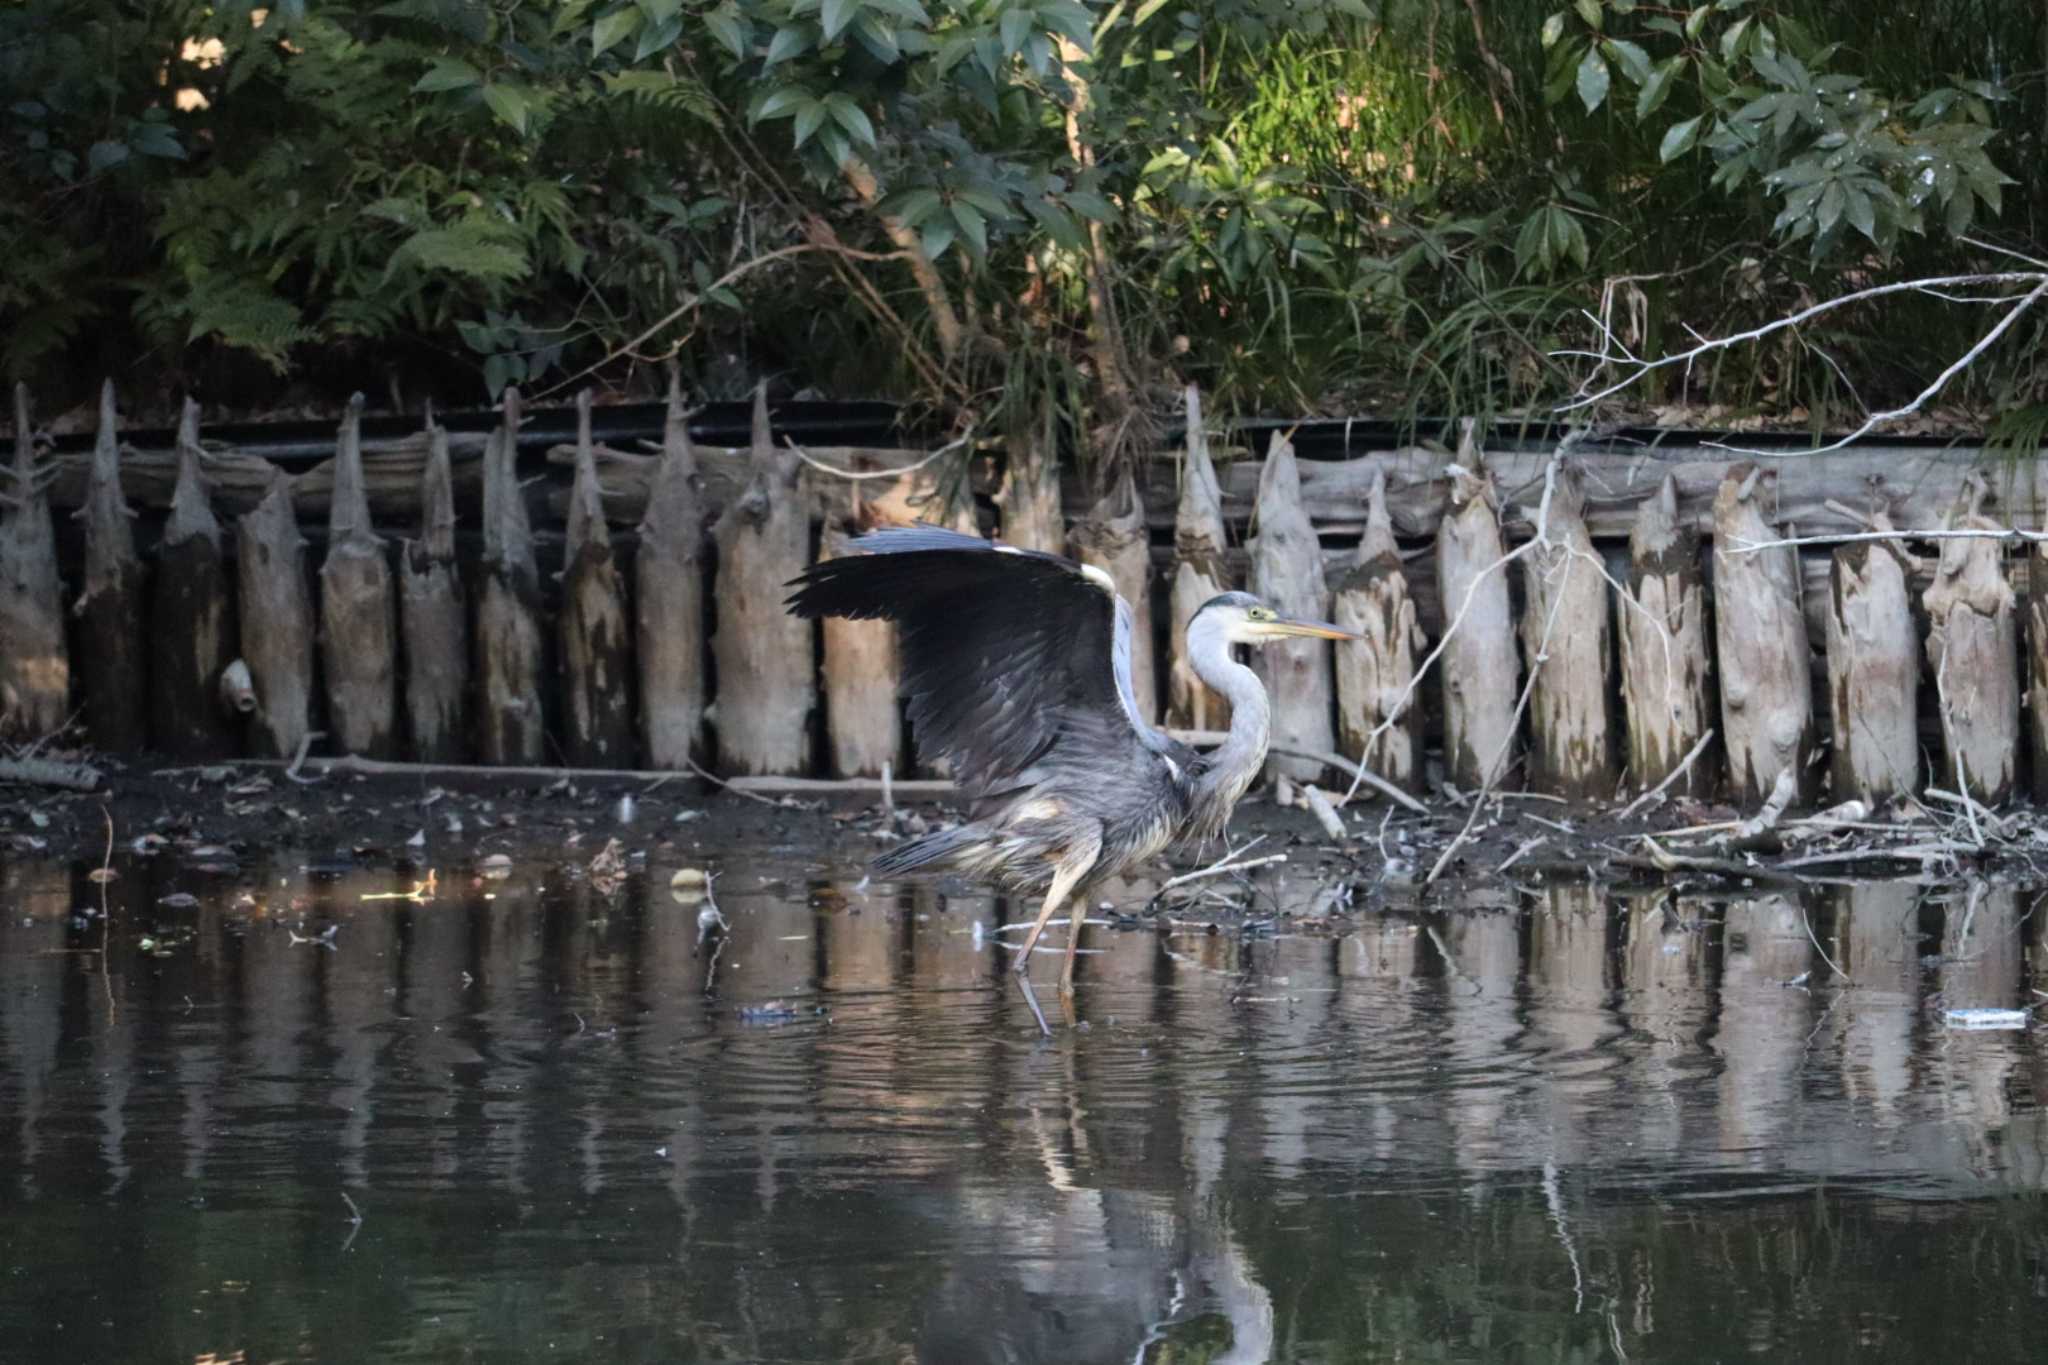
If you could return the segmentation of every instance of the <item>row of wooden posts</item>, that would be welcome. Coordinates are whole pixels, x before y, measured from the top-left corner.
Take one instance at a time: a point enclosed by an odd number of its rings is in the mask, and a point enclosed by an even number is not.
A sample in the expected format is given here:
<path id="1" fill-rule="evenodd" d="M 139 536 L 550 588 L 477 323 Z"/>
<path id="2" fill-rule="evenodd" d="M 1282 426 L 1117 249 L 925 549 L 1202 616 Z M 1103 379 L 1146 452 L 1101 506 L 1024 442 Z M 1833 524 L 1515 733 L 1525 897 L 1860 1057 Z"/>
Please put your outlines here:
<path id="1" fill-rule="evenodd" d="M 417 485 L 418 531 L 393 553 L 372 524 L 356 401 L 342 418 L 331 473 L 326 551 L 313 588 L 290 475 L 265 464 L 262 497 L 238 519 L 232 554 L 215 515 L 195 404 L 186 404 L 176 443 L 176 479 L 152 569 L 136 552 L 111 383 L 82 496 L 83 580 L 67 608 L 47 492 L 52 470 L 34 442 L 26 391 L 16 392 L 16 452 L 0 525 L 0 737 L 34 741 L 78 714 L 98 748 L 199 758 L 300 752 L 322 713 L 330 748 L 437 763 L 679 769 L 704 759 L 737 773 L 874 775 L 905 757 L 890 628 L 835 620 L 815 628 L 784 613 L 785 585 L 813 555 L 811 483 L 837 483 L 816 553 L 834 555 L 859 528 L 920 517 L 979 531 L 971 499 L 942 506 L 932 459 L 843 470 L 773 440 L 761 396 L 743 475 L 713 519 L 680 391 L 673 388 L 658 454 L 597 447 L 582 396 L 556 619 L 552 623 L 516 459 L 520 399 L 512 392 L 481 453 L 482 561 L 462 572 L 449 434 L 429 419 Z M 1137 612 L 1134 682 L 1142 704 L 1182 729 L 1215 730 L 1228 720 L 1183 659 L 1184 624 L 1212 594 L 1243 585 L 1286 613 L 1332 619 L 1366 637 L 1358 644 L 1289 643 L 1259 657 L 1274 701 L 1276 770 L 1313 778 L 1323 765 L 1294 755 L 1342 752 L 1410 791 L 1425 788 L 1425 717 L 1440 716 L 1444 779 L 1466 791 L 1510 781 L 1578 800 L 1658 784 L 1761 802 L 1784 780 L 1813 796 L 1821 731 L 1830 718 L 1835 796 L 1873 800 L 1921 790 L 1924 731 L 1949 787 L 1994 804 L 2016 790 L 2024 694 L 2037 795 L 2048 783 L 2048 572 L 2030 573 L 2029 680 L 2022 689 L 2016 607 L 1981 477 L 1963 481 L 1929 583 L 1877 497 L 1867 533 L 1834 549 L 1822 673 L 1813 660 L 1795 547 L 1767 521 L 1772 479 L 1753 464 L 1726 468 L 1713 501 L 1709 556 L 1669 474 L 1635 512 L 1625 567 L 1602 554 L 1588 530 L 1581 479 L 1571 459 L 1550 460 L 1524 537 L 1505 536 L 1500 495 L 1467 428 L 1435 534 L 1433 580 L 1417 583 L 1395 533 L 1384 469 L 1372 471 L 1357 549 L 1331 572 L 1291 446 L 1276 436 L 1259 470 L 1247 557 L 1234 555 L 1197 395 L 1192 390 L 1170 569 L 1157 583 L 1144 504 L 1129 470 L 1068 530 L 1053 456 L 1023 433 L 1011 441 L 994 501 L 1005 540 L 1073 554 L 1108 571 Z M 638 485 L 637 546 L 630 567 L 614 548 L 600 468 Z M 559 689 L 559 734 L 551 737 L 544 697 Z M 1417 609 L 1433 595 L 1434 646 Z"/>

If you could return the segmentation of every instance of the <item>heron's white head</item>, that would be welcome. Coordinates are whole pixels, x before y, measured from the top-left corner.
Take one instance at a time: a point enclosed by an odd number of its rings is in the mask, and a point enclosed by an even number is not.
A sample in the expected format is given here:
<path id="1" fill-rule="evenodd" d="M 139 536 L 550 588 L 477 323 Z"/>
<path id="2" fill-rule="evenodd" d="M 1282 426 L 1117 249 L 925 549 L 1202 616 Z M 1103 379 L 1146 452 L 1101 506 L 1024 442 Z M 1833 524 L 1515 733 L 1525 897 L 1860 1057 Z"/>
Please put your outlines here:
<path id="1" fill-rule="evenodd" d="M 1200 607 L 1190 622 L 1188 632 L 1191 638 L 1199 633 L 1219 639 L 1226 644 L 1262 645 L 1291 638 L 1314 638 L 1338 640 L 1356 640 L 1364 637 L 1329 624 L 1284 617 L 1248 592 L 1227 592 L 1212 598 Z"/>

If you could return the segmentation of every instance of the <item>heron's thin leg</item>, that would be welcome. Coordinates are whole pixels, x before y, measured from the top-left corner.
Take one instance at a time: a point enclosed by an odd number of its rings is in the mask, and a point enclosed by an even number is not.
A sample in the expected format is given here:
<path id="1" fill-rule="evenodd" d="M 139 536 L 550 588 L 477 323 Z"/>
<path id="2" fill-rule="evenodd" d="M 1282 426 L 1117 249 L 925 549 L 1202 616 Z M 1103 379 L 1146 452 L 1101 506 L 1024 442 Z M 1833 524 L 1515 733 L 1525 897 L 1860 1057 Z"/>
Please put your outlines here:
<path id="1" fill-rule="evenodd" d="M 1031 956 L 1041 936 L 1056 912 L 1078 881 L 1083 869 L 1067 863 L 1055 864 L 1054 875 L 1039 915 L 1023 944 L 1013 969 L 1020 974 L 1027 974 Z"/>
<path id="2" fill-rule="evenodd" d="M 1060 983 L 1061 994 L 1069 996 L 1072 992 L 1077 953 L 1083 926 L 1086 920 L 1087 906 L 1085 898 L 1076 897 L 1069 911 L 1069 930 Z"/>

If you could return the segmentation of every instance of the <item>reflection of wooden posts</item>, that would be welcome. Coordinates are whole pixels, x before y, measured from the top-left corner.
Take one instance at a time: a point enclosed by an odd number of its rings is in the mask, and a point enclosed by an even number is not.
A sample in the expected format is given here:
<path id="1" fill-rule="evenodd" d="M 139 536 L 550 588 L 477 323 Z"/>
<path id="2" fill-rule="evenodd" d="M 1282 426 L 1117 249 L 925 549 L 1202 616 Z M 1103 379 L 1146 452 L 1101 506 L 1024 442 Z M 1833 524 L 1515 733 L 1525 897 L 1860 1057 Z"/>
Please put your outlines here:
<path id="1" fill-rule="evenodd" d="M 504 421 L 488 440 L 484 456 L 483 534 L 483 583 L 476 624 L 479 750 L 484 763 L 529 766 L 545 759 L 544 711 L 540 694 L 544 648 L 539 625 L 539 582 L 524 494 L 517 477 L 518 392 L 508 387 L 503 398 Z"/>
<path id="2" fill-rule="evenodd" d="M 1610 797 L 1615 785 L 1611 610 L 1604 566 L 1585 526 L 1583 493 L 1577 471 L 1567 462 L 1556 473 L 1543 528 L 1544 540 L 1521 559 L 1525 599 L 1521 638 L 1531 673 L 1529 787 L 1576 800 Z"/>
<path id="3" fill-rule="evenodd" d="M 1609 936 L 1613 921 L 1600 888 L 1580 883 L 1554 883 L 1546 888 L 1531 919 L 1529 981 L 1534 991 L 1528 1020 L 1543 1052 L 1551 1056 L 1592 1056 L 1618 1025 L 1605 1005 L 1614 984 L 1610 975 Z M 1546 1082 L 1552 1096 L 1553 1150 L 1566 1161 L 1592 1156 L 1585 1146 L 1590 1120 L 1618 1078 L 1613 1070 L 1572 1068 Z"/>
<path id="4" fill-rule="evenodd" d="M 1620 1012 L 1629 1031 L 1643 1043 L 1630 1049 L 1622 1083 L 1631 1088 L 1636 1133 L 1659 1149 L 1670 1150 L 1683 1138 L 1682 1116 L 1674 1092 L 1688 1074 L 1696 1055 L 1694 1041 L 1712 1022 L 1706 934 L 1690 924 L 1704 909 L 1694 904 L 1688 913 L 1671 897 L 1658 893 L 1623 897 Z"/>
<path id="5" fill-rule="evenodd" d="M 1224 564 L 1227 541 L 1220 489 L 1210 454 L 1207 433 L 1203 425 L 1198 388 L 1190 384 L 1186 391 L 1187 433 L 1175 527 L 1175 549 L 1170 594 L 1168 721 L 1172 726 L 1197 729 L 1220 729 L 1228 727 L 1228 704 L 1196 676 L 1187 658 L 1186 628 L 1203 603 L 1228 589 L 1230 579 Z"/>
<path id="6" fill-rule="evenodd" d="M 816 699 L 814 623 L 789 615 L 783 606 L 787 583 L 799 575 L 809 562 L 809 521 L 803 498 L 802 464 L 796 450 L 773 445 L 764 387 L 755 394 L 750 480 L 744 493 L 729 505 L 714 530 L 719 559 L 717 623 L 713 639 L 719 689 L 716 709 L 720 759 L 729 771 L 747 774 L 801 774 L 811 766 L 810 720 Z"/>
<path id="7" fill-rule="evenodd" d="M 1140 718 L 1149 723 L 1156 717 L 1158 702 L 1153 640 L 1150 577 L 1150 541 L 1143 507 L 1129 466 L 1096 505 L 1072 527 L 1069 540 L 1074 558 L 1107 572 L 1117 592 L 1132 608 L 1131 684 Z"/>
<path id="8" fill-rule="evenodd" d="M 2015 598 L 2001 568 L 1998 539 L 1943 539 L 1935 578 L 1924 598 L 1931 625 L 1927 646 L 1944 740 L 1944 784 L 1992 806 L 2009 798 L 2016 784 L 2019 706 Z M 1988 489 L 1981 475 L 1972 472 L 1947 520 L 1947 529 L 1997 531 L 1999 525 L 1982 512 Z"/>
<path id="9" fill-rule="evenodd" d="M 1255 534 L 1251 543 L 1251 590 L 1281 616 L 1318 620 L 1327 619 L 1328 599 L 1318 538 L 1302 498 L 1298 468 L 1292 445 L 1276 431 L 1260 477 Z M 1272 644 L 1257 652 L 1252 664 L 1264 681 L 1271 703 L 1272 743 L 1276 746 L 1325 754 L 1333 748 L 1334 673 L 1330 645 L 1323 640 L 1295 639 Z M 1275 756 L 1268 759 L 1267 773 L 1308 781 L 1321 775 L 1321 765 L 1311 760 Z"/>
<path id="10" fill-rule="evenodd" d="M 1832 730 L 1833 796 L 1875 803 L 1920 791 L 1918 721 L 1920 650 L 1908 595 L 1908 580 L 1915 566 L 1899 541 L 1845 543 L 1832 553 L 1826 644 Z M 1873 512 L 1873 526 L 1882 532 L 1892 528 L 1882 509 Z"/>
<path id="11" fill-rule="evenodd" d="M 1523 959 L 1523 916 L 1502 898 L 1513 894 L 1481 886 L 1454 888 L 1446 914 L 1431 919 L 1438 931 L 1435 945 L 1447 955 L 1442 973 L 1431 982 L 1443 1004 L 1444 1064 L 1464 1068 L 1495 1066 L 1525 1027 L 1519 996 Z M 1452 1135 L 1451 1158 L 1467 1173 L 1495 1170 L 1516 1150 L 1503 1125 L 1513 1098 L 1505 1088 L 1493 1085 L 1464 1085 L 1444 1089 L 1443 1104 Z"/>
<path id="12" fill-rule="evenodd" d="M 259 721 L 253 749 L 277 757 L 294 757 L 309 731 L 314 667 L 314 616 L 305 563 L 305 541 L 298 527 L 290 477 L 274 466 L 270 488 L 255 509 L 238 519 L 238 568 L 241 656 L 250 670 L 256 693 Z"/>
<path id="13" fill-rule="evenodd" d="M 431 421 L 428 428 L 429 452 L 421 487 L 421 535 L 401 545 L 399 568 L 401 622 L 406 668 L 404 694 L 414 761 L 434 763 L 459 761 L 467 751 L 468 671 L 471 657 L 465 595 L 455 556 L 455 513 L 447 431 Z"/>
<path id="14" fill-rule="evenodd" d="M 1732 796 L 1740 805 L 1755 806 L 1769 797 L 1781 774 L 1789 769 L 1803 788 L 1808 782 L 1806 761 L 1813 738 L 1810 653 L 1796 552 L 1788 546 L 1754 549 L 1776 538 L 1760 511 L 1767 478 L 1759 467 L 1746 464 L 1732 467 L 1719 487 L 1714 506 L 1714 591 L 1723 608 L 1715 613 L 1722 702 L 1722 737 L 1728 760 Z"/>
<path id="15" fill-rule="evenodd" d="M 1858 882 L 1831 888 L 1840 950 L 1837 960 L 1857 986 L 1839 997 L 1842 1079 L 1845 1094 L 1870 1105 L 1880 1120 L 1895 1118 L 1913 1086 L 1913 1035 L 1921 1008 L 1921 978 L 1918 912 L 1921 888 L 1906 882 Z"/>
<path id="16" fill-rule="evenodd" d="M 152 593 L 152 727 L 156 747 L 176 758 L 203 759 L 219 757 L 235 751 L 234 734 L 219 696 L 220 675 L 235 656 L 236 634 L 232 623 L 230 585 L 201 460 L 197 402 L 185 400 L 177 438 L 179 474 L 159 552 Z"/>
<path id="17" fill-rule="evenodd" d="M 1479 464 L 1468 426 L 1460 457 L 1472 463 L 1452 467 L 1449 504 L 1437 536 L 1437 580 L 1447 636 L 1440 658 L 1444 700 L 1444 748 L 1446 776 L 1457 787 L 1475 791 L 1501 779 L 1515 759 L 1515 704 L 1519 672 L 1496 496 L 1491 478 Z"/>
<path id="18" fill-rule="evenodd" d="M 1387 507 L 1384 472 L 1376 470 L 1369 493 L 1367 523 L 1352 563 L 1333 582 L 1333 623 L 1365 638 L 1336 649 L 1337 730 L 1341 753 L 1361 760 L 1368 769 L 1411 792 L 1424 786 L 1422 710 L 1415 687 L 1416 660 L 1428 644 L 1418 625 Z M 1377 740 L 1368 740 L 1383 725 Z"/>
<path id="19" fill-rule="evenodd" d="M 1973 879 L 1951 887 L 1944 913 L 1939 979 L 1941 1001 L 1948 1008 L 2024 1008 L 2039 1003 L 2024 987 L 2018 891 L 2011 887 L 1994 887 Z M 1931 1049 L 1934 1074 L 1928 1087 L 1939 1110 L 1969 1137 L 1972 1156 L 1990 1171 L 1997 1171 L 2013 1158 L 1992 1146 L 1992 1134 L 2012 1117 L 2013 1103 L 2009 1081 L 2021 1050 L 2034 1051 L 2021 1034 L 1998 1032 L 1967 1039 L 1962 1045 Z"/>
<path id="20" fill-rule="evenodd" d="M 564 750 L 572 766 L 629 767 L 633 759 L 632 650 L 624 588 L 616 567 L 596 471 L 591 426 L 591 393 L 587 388 L 578 395 L 578 434 L 575 479 L 568 518 L 563 607 L 559 624 L 564 694 Z"/>
<path id="21" fill-rule="evenodd" d="M 384 542 L 373 530 L 363 475 L 360 434 L 363 397 L 352 397 L 341 426 L 334 468 L 327 553 L 320 572 L 321 655 L 334 738 L 340 751 L 384 759 L 396 751 L 396 619 L 391 572 Z"/>
<path id="22" fill-rule="evenodd" d="M 1656 494 L 1644 502 L 1630 533 L 1631 564 L 1620 611 L 1621 670 L 1628 740 L 1627 759 L 1632 779 L 1644 790 L 1657 786 L 1684 759 L 1711 725 L 1711 663 L 1707 640 L 1710 609 L 1701 573 L 1698 536 L 1690 525 L 1679 522 L 1675 479 L 1667 473 Z M 1713 788 L 1715 760 L 1711 753 L 1695 763 L 1675 786 L 1678 794 L 1699 795 Z"/>
<path id="23" fill-rule="evenodd" d="M 1795 1098 L 1806 1037 L 1812 1026 L 1813 995 L 1786 986 L 1816 965 L 1798 901 L 1781 894 L 1733 899 L 1728 903 L 1723 923 L 1722 977 L 1713 1046 L 1723 1059 L 1716 1106 L 1722 1150 L 1752 1154 L 1751 1161 L 1763 1161 L 1776 1147 L 1779 1134 L 1798 1112 Z"/>
<path id="24" fill-rule="evenodd" d="M 707 700 L 703 543 L 704 519 L 695 453 L 688 434 L 686 409 L 678 376 L 671 371 L 662 453 L 650 477 L 636 560 L 636 652 L 639 665 L 642 739 L 648 763 L 659 770 L 684 768 L 702 749 L 702 722 Z"/>
<path id="25" fill-rule="evenodd" d="M 35 451 L 27 386 L 18 382 L 15 389 L 15 450 L 11 487 L 0 484 L 7 497 L 0 501 L 0 736 L 31 742 L 51 735 L 66 723 L 69 711 L 70 673 L 53 523 L 42 482 L 43 474 Z"/>
<path id="26" fill-rule="evenodd" d="M 130 512 L 121 484 L 119 436 L 113 383 L 107 379 L 101 390 L 98 432 L 81 516 L 85 522 L 85 569 L 82 593 L 73 610 L 80 623 L 86 667 L 82 669 L 86 724 L 96 747 L 109 752 L 131 752 L 143 748 L 146 684 L 142 624 L 144 576 L 134 543 Z"/>

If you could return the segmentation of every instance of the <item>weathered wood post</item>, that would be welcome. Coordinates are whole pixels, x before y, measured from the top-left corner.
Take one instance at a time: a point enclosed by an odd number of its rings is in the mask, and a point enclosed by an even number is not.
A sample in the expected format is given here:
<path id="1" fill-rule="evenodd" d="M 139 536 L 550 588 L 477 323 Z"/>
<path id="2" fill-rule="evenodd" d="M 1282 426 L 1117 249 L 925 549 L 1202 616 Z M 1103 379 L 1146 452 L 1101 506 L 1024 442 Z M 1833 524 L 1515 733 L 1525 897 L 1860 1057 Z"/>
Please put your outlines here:
<path id="1" fill-rule="evenodd" d="M 1158 709 L 1150 577 L 1150 542 L 1144 508 L 1128 464 L 1117 480 L 1093 508 L 1073 526 L 1069 542 L 1075 559 L 1104 570 L 1132 610 L 1131 683 L 1140 716 L 1150 724 Z"/>
<path id="2" fill-rule="evenodd" d="M 2048 804 L 2048 541 L 2034 541 L 2030 547 L 2027 563 L 2027 648 L 2028 670 L 2027 705 L 2030 741 L 2029 764 L 2032 795 L 2037 804 Z"/>
<path id="3" fill-rule="evenodd" d="M 1667 473 L 1656 494 L 1643 504 L 1630 530 L 1630 570 L 1620 609 L 1621 666 L 1630 776 L 1645 791 L 1664 781 L 1712 726 L 1711 659 L 1707 641 L 1710 609 L 1701 571 L 1699 538 L 1692 526 L 1678 520 L 1676 478 Z M 1704 753 L 1674 786 L 1675 793 L 1699 796 L 1712 789 L 1719 759 Z"/>
<path id="4" fill-rule="evenodd" d="M 1186 449 L 1181 470 L 1180 497 L 1176 515 L 1174 564 L 1170 595 L 1168 722 L 1172 727 L 1207 730 L 1228 727 L 1228 704 L 1196 676 L 1187 658 L 1186 629 L 1196 612 L 1210 599 L 1230 588 L 1225 562 L 1227 543 L 1220 486 L 1212 462 L 1197 387 L 1191 384 L 1186 388 Z"/>
<path id="5" fill-rule="evenodd" d="M 1920 750 L 1918 731 L 1920 651 L 1907 588 L 1917 565 L 1899 540 L 1847 542 L 1833 551 L 1827 616 L 1826 653 L 1831 707 L 1833 795 L 1835 800 L 1859 799 L 1876 804 L 1898 795 L 1915 795 L 1920 789 Z M 1872 515 L 1872 529 L 1890 532 L 1891 524 L 1880 499 Z"/>
<path id="6" fill-rule="evenodd" d="M 1409 791 L 1420 791 L 1424 784 L 1422 709 L 1415 669 L 1427 641 L 1419 627 L 1387 507 L 1385 471 L 1375 470 L 1368 494 L 1368 517 L 1354 560 L 1333 583 L 1333 623 L 1365 637 L 1336 651 L 1338 736 L 1342 752 L 1359 760 L 1370 770 Z"/>
<path id="7" fill-rule="evenodd" d="M 1440 658 L 1443 683 L 1446 776 L 1454 786 L 1473 792 L 1499 782 L 1515 760 L 1516 704 L 1519 669 L 1495 487 L 1480 458 L 1468 423 L 1457 465 L 1449 466 L 1449 505 L 1437 536 L 1437 579 L 1447 635 Z"/>
<path id="8" fill-rule="evenodd" d="M 293 758 L 309 732 L 314 673 L 314 610 L 305 567 L 305 541 L 299 530 L 289 475 L 274 466 L 269 489 L 256 507 L 238 520 L 238 556 L 240 651 L 253 679 L 259 722 L 253 735 L 258 753 Z"/>
<path id="9" fill-rule="evenodd" d="M 135 548 L 130 509 L 123 493 L 119 465 L 119 434 L 113 382 L 108 379 L 101 390 L 98 430 L 84 505 L 78 514 L 85 522 L 85 567 L 83 589 L 73 611 L 80 622 L 85 666 L 82 670 L 86 724 L 96 746 L 112 752 L 135 752 L 144 747 L 147 683 L 142 620 L 145 575 Z"/>
<path id="10" fill-rule="evenodd" d="M 0 737 L 27 741 L 47 737 L 65 724 L 69 714 L 70 669 L 63 614 L 63 594 L 56 557 L 55 532 L 35 448 L 27 386 L 18 382 L 15 389 L 16 442 L 11 485 L 0 508 Z"/>
<path id="11" fill-rule="evenodd" d="M 541 692 L 544 647 L 539 622 L 540 592 L 525 496 L 517 475 L 519 394 L 509 386 L 503 396 L 504 423 L 488 439 L 484 457 L 483 583 L 476 624 L 479 752 L 486 763 L 515 766 L 537 764 L 545 760 L 545 714 Z"/>
<path id="12" fill-rule="evenodd" d="M 2001 541 L 1989 537 L 1942 540 L 1937 572 L 1923 599 L 1931 622 L 1927 647 L 1942 724 L 1945 784 L 1985 804 L 1996 805 L 2011 797 L 2016 781 L 2019 706 L 2015 598 L 2000 564 Z M 1946 529 L 1997 532 L 2002 528 L 1982 511 L 1989 489 L 1981 474 L 1971 471 L 1946 522 Z"/>
<path id="13" fill-rule="evenodd" d="M 383 539 L 373 532 L 363 474 L 360 437 L 363 396 L 352 396 L 340 427 L 335 459 L 327 553 L 321 569 L 321 639 L 329 718 L 337 745 L 343 752 L 385 759 L 394 755 L 397 718 L 396 615 L 390 568 Z"/>
<path id="14" fill-rule="evenodd" d="M 564 694 L 565 750 L 572 765 L 595 767 L 630 767 L 633 749 L 632 654 L 624 587 L 616 568 L 596 470 L 591 421 L 592 394 L 587 388 L 578 394 L 578 435 L 575 479 L 568 515 L 563 607 L 560 622 Z"/>
<path id="15" fill-rule="evenodd" d="M 1537 509 L 1539 541 L 1521 560 L 1524 588 L 1522 635 L 1525 656 L 1533 677 L 1530 699 L 1531 737 L 1529 783 L 1531 789 L 1579 800 L 1612 797 L 1617 777 L 1614 740 L 1611 609 L 1604 565 L 1585 525 L 1583 488 L 1575 467 L 1560 461 L 1546 509 Z"/>
<path id="16" fill-rule="evenodd" d="M 744 492 L 729 504 L 714 530 L 719 559 L 718 617 L 713 639 L 719 690 L 715 710 L 721 760 L 730 771 L 749 774 L 804 774 L 811 763 L 810 721 L 817 698 L 813 624 L 783 610 L 786 586 L 809 562 L 809 519 L 803 496 L 802 465 L 796 450 L 773 445 L 764 386 L 755 393 L 750 481 Z"/>
<path id="17" fill-rule="evenodd" d="M 467 754 L 470 642 L 464 589 L 456 561 L 454 503 L 448 433 L 428 415 L 428 454 L 421 485 L 421 532 L 418 539 L 403 541 L 399 559 L 400 615 L 406 670 L 404 697 L 414 761 L 430 763 L 460 762 Z"/>
<path id="18" fill-rule="evenodd" d="M 1315 620 L 1326 620 L 1329 603 L 1318 538 L 1302 498 L 1298 469 L 1292 445 L 1276 431 L 1260 476 L 1251 553 L 1251 590 L 1280 615 Z M 1272 708 L 1272 744 L 1325 754 L 1333 749 L 1334 674 L 1330 646 L 1326 641 L 1299 639 L 1268 645 L 1254 654 L 1253 665 L 1265 682 Z M 1267 774 L 1309 781 L 1322 775 L 1320 762 L 1276 755 L 1268 760 Z"/>
<path id="19" fill-rule="evenodd" d="M 704 521 L 695 453 L 688 434 L 687 413 L 678 373 L 671 369 L 662 453 L 650 478 L 636 561 L 636 652 L 640 674 L 642 737 L 648 763 L 659 769 L 684 769 L 702 749 L 702 725 L 706 701 L 706 652 L 703 549 Z"/>
<path id="20" fill-rule="evenodd" d="M 1006 438 L 1005 473 L 995 500 L 1000 510 L 999 538 L 1018 548 L 1065 554 L 1067 537 L 1062 510 L 1055 441 L 1054 412 L 1047 403 L 1035 415 L 1015 420 Z"/>
<path id="21" fill-rule="evenodd" d="M 178 473 L 170 511 L 158 553 L 152 593 L 151 704 L 154 745 L 175 758 L 200 759 L 222 757 L 238 750 L 239 719 L 231 720 L 219 696 L 221 672 L 233 661 L 237 640 L 228 572 L 201 462 L 198 403 L 186 399 L 177 436 Z"/>
<path id="22" fill-rule="evenodd" d="M 1796 550 L 1788 546 L 1758 549 L 1776 538 L 1760 510 L 1767 476 L 1762 468 L 1745 462 L 1730 469 L 1718 488 L 1714 504 L 1714 594 L 1721 608 L 1715 612 L 1723 731 L 1732 798 L 1745 807 L 1758 805 L 1770 796 L 1782 773 L 1790 770 L 1802 793 L 1809 788 L 1807 762 L 1813 740 L 1810 653 Z"/>

